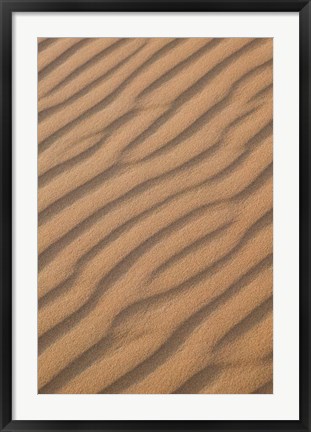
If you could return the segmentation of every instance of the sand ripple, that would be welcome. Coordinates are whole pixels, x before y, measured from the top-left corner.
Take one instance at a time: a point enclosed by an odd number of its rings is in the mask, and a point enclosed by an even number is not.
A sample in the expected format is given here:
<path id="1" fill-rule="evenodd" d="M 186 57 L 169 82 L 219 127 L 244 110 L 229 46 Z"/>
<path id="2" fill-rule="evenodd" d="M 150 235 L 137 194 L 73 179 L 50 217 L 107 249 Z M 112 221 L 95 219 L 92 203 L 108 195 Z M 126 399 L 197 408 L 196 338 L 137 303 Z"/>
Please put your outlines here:
<path id="1" fill-rule="evenodd" d="M 38 78 L 39 226 L 39 393 L 272 393 L 272 39 L 218 38 L 181 39 L 165 38 L 117 39 L 41 38 L 38 42 Z"/>

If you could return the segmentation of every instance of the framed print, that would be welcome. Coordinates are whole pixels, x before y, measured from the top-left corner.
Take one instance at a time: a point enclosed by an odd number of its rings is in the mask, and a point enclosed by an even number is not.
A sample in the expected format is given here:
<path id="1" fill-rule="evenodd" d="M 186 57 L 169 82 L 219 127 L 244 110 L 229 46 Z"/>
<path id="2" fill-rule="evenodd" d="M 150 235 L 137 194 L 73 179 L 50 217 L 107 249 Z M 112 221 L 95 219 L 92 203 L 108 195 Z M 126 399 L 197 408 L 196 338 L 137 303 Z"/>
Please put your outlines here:
<path id="1" fill-rule="evenodd" d="M 310 1 L 107 2 L 1 1 L 1 103 L 1 430 L 171 430 L 310 430 L 309 216 Z"/>

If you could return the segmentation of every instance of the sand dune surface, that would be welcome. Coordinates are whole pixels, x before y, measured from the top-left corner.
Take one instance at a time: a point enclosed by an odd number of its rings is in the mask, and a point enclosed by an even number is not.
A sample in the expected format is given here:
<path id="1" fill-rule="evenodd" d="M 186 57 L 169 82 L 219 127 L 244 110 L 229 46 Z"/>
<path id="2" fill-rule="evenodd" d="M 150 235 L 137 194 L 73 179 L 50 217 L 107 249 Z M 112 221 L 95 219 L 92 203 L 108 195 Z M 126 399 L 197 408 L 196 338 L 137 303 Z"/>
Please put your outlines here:
<path id="1" fill-rule="evenodd" d="M 38 313 L 38 393 L 212 394 L 273 393 L 272 301 L 272 136 L 272 39 L 230 38 L 39 38 L 38 43 Z"/>

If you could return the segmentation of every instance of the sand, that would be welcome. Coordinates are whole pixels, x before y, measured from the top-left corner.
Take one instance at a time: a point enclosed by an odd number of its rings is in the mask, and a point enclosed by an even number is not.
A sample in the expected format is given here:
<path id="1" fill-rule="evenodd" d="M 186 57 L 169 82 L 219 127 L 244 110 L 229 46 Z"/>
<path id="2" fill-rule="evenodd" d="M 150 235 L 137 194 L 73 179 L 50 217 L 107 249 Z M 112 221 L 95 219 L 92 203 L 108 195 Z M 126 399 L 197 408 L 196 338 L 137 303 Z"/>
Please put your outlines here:
<path id="1" fill-rule="evenodd" d="M 135 39 L 102 38 L 92 39 L 65 38 L 53 39 L 38 39 L 38 184 L 38 252 L 39 256 L 38 319 L 38 393 L 159 393 L 163 394 L 184 393 L 228 394 L 272 393 L 272 39 L 214 38 L 175 39 L 171 38 Z"/>

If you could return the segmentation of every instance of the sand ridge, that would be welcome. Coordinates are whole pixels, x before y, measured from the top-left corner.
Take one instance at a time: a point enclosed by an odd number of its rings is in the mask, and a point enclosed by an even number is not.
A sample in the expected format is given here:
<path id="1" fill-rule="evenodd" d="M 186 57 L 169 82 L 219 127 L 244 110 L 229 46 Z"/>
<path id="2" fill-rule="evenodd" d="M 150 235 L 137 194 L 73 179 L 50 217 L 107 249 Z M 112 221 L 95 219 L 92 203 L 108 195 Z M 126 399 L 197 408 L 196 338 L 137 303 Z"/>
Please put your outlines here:
<path id="1" fill-rule="evenodd" d="M 38 387 L 40 393 L 270 393 L 273 389 L 272 318 L 272 135 L 272 39 L 266 38 L 89 38 L 43 38 L 38 40 L 38 263 L 39 267 L 38 282 Z"/>

